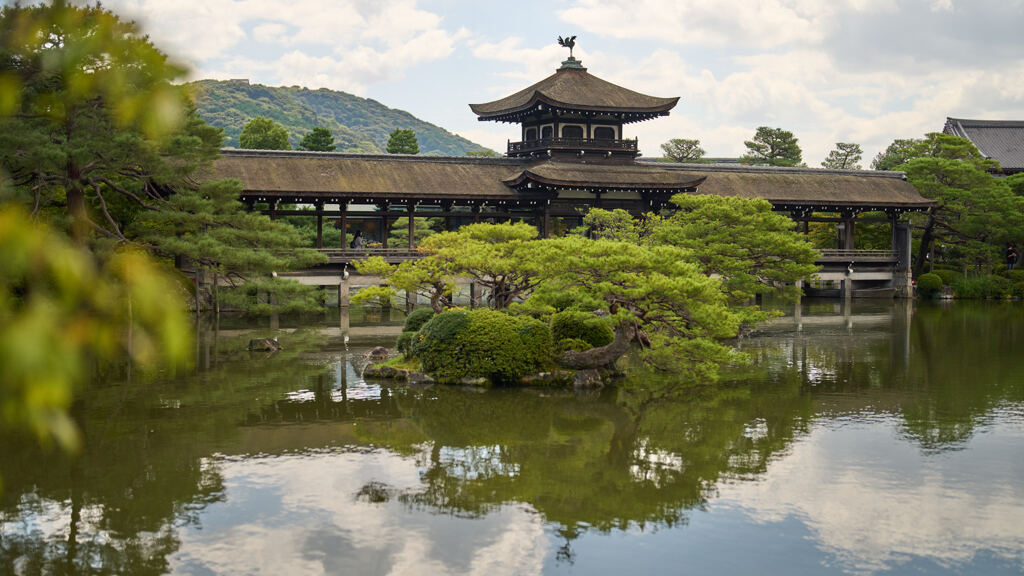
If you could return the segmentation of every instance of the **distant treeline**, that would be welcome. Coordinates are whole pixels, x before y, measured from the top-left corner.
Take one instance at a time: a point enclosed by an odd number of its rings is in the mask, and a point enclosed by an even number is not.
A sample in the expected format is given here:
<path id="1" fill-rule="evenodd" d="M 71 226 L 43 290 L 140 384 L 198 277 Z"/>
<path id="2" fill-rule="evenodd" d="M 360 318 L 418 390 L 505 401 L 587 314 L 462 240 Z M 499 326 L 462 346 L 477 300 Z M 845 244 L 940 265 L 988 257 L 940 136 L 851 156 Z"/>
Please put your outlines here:
<path id="1" fill-rule="evenodd" d="M 420 119 L 404 111 L 390 108 L 374 100 L 326 89 L 311 90 L 299 87 L 269 87 L 242 80 L 201 80 L 190 84 L 199 113 L 209 123 L 224 129 L 226 146 L 239 147 L 238 137 L 244 125 L 254 117 L 263 116 L 277 121 L 287 129 L 292 147 L 296 148 L 303 137 L 315 127 L 321 126 L 332 130 L 338 152 L 363 153 L 384 153 L 390 133 L 397 129 L 408 129 L 416 133 L 421 153 L 431 155 L 463 156 L 469 152 L 482 151 L 486 148 Z"/>

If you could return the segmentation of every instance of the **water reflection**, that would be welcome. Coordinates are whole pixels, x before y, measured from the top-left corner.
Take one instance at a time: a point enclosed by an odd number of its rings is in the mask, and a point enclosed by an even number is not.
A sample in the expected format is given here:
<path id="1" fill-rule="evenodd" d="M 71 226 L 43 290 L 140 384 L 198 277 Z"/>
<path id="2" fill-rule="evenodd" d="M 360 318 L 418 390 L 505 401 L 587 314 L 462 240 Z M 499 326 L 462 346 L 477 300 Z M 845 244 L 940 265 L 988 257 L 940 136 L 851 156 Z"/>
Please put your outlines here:
<path id="1" fill-rule="evenodd" d="M 1018 356 L 1024 311 L 1021 306 L 903 306 L 857 303 L 836 311 L 831 303 L 806 302 L 800 312 L 739 343 L 752 363 L 732 368 L 715 387 L 650 374 L 620 388 L 584 397 L 555 391 L 469 390 L 447 387 L 413 388 L 360 379 L 363 350 L 393 337 L 348 342 L 331 330 L 281 330 L 284 350 L 271 356 L 244 351 L 251 333 L 234 326 L 206 336 L 209 353 L 198 375 L 121 384 L 99 383 L 83 394 L 74 411 L 87 437 L 84 453 L 76 459 L 40 454 L 31 444 L 5 437 L 0 459 L 5 485 L 0 500 L 0 573 L 111 573 L 209 572 L 496 573 L 663 571 L 684 562 L 722 572 L 744 560 L 761 573 L 902 571 L 1016 573 L 1024 566 L 1024 465 L 1015 457 L 1024 447 L 1024 360 Z M 661 551 L 638 558 L 629 552 L 638 545 Z"/>

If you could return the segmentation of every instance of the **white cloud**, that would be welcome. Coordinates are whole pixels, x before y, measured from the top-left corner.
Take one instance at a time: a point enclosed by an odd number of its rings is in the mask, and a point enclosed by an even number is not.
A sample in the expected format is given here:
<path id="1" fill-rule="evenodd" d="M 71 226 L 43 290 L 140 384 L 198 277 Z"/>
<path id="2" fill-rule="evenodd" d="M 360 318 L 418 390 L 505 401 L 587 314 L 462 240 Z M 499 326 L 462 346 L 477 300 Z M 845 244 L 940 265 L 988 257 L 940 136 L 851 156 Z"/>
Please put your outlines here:
<path id="1" fill-rule="evenodd" d="M 430 445 L 425 446 L 426 455 L 409 458 L 381 451 L 371 453 L 318 453 L 315 459 L 302 455 L 224 460 L 219 466 L 227 496 L 226 500 L 205 507 L 202 526 L 187 526 L 179 530 L 180 551 L 168 559 L 172 572 L 211 572 L 227 574 L 284 573 L 383 573 L 408 575 L 485 574 L 540 574 L 551 547 L 540 515 L 524 506 L 503 506 L 476 520 L 471 531 L 457 529 L 465 520 L 428 511 L 411 511 L 396 499 L 383 503 L 370 503 L 354 497 L 368 482 L 386 479 L 393 491 L 420 491 L 424 488 L 416 461 L 429 462 Z"/>
<path id="2" fill-rule="evenodd" d="M 285 9 L 278 0 L 180 0 L 172 3 L 161 0 L 112 0 L 114 8 L 137 19 L 158 45 L 188 60 L 199 69 L 194 76 L 224 78 L 251 77 L 254 81 L 270 84 L 301 84 L 311 88 L 326 87 L 360 93 L 372 84 L 401 77 L 405 69 L 450 56 L 457 44 L 470 34 L 464 29 L 446 30 L 441 16 L 418 8 L 415 0 L 395 0 L 376 2 L 353 0 L 292 0 Z M 276 53 L 282 45 L 290 47 L 289 51 L 276 57 L 264 58 L 263 53 Z"/>
<path id="3" fill-rule="evenodd" d="M 1019 520 L 1024 514 L 1016 489 L 1016 472 L 1012 466 L 987 467 L 984 479 L 976 475 L 979 463 L 970 461 L 971 453 L 948 454 L 941 458 L 925 458 L 912 444 L 892 444 L 892 436 L 899 433 L 897 424 L 886 429 L 881 427 L 867 429 L 854 426 L 814 430 L 808 438 L 793 445 L 786 457 L 773 463 L 761 481 L 722 484 L 715 507 L 735 507 L 745 510 L 754 522 L 765 523 L 795 519 L 807 525 L 817 546 L 832 556 L 845 573 L 874 573 L 891 569 L 912 556 L 922 556 L 947 566 L 970 561 L 978 551 L 987 550 L 1024 565 L 1024 539 Z M 986 443 L 990 439 L 979 435 L 972 442 Z"/>
<path id="4" fill-rule="evenodd" d="M 740 0 L 696 0 L 685 2 L 666 0 L 578 0 L 573 7 L 559 12 L 560 19 L 579 25 L 588 32 L 615 38 L 640 39 L 654 38 L 671 43 L 718 46 L 729 45 L 750 45 L 766 48 L 792 43 L 817 43 L 823 38 L 823 21 L 831 12 L 830 3 L 805 0 L 766 0 L 755 2 Z"/>

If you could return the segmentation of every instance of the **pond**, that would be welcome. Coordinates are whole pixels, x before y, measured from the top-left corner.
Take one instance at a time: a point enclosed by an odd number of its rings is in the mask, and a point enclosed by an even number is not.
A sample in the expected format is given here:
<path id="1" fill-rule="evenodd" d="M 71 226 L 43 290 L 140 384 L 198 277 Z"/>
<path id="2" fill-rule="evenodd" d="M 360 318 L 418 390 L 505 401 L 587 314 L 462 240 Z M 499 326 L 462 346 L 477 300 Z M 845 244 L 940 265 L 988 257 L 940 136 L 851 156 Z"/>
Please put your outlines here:
<path id="1" fill-rule="evenodd" d="M 201 334 L 198 369 L 172 375 L 123 372 L 83 390 L 73 409 L 86 441 L 77 459 L 45 452 L 18 438 L 4 438 L 0 451 L 0 574 L 615 574 L 630 573 L 767 574 L 1020 574 L 1024 567 L 1024 306 L 1012 303 L 939 305 L 881 302 L 804 301 L 804 305 L 737 344 L 751 362 L 728 368 L 719 383 L 708 386 L 667 374 L 585 395 L 553 390 L 482 390 L 440 386 L 413 388 L 359 377 L 365 349 L 392 342 L 401 318 L 354 316 L 346 328 L 279 323 L 284 350 L 276 354 L 245 352 L 249 337 L 270 335 L 270 329 L 235 326 Z"/>

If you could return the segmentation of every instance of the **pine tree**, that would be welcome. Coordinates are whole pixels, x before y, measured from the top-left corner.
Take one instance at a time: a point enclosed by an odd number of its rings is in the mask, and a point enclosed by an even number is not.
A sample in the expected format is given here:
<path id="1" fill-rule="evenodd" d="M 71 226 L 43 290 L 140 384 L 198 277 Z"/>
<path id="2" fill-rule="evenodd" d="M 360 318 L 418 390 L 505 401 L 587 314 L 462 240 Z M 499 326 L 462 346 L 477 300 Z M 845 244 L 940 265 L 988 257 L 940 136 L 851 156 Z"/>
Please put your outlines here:
<path id="1" fill-rule="evenodd" d="M 280 124 L 270 118 L 258 116 L 246 123 L 239 137 L 239 144 L 242 149 L 278 150 L 290 150 L 289 136 L 287 130 Z"/>
<path id="2" fill-rule="evenodd" d="M 419 149 L 415 133 L 411 130 L 396 129 L 391 133 L 387 144 L 386 149 L 389 154 L 419 154 Z"/>
<path id="3" fill-rule="evenodd" d="M 748 153 L 741 157 L 741 161 L 748 164 L 756 164 L 776 166 L 798 166 L 802 160 L 802 152 L 793 133 L 779 128 L 773 128 L 762 126 L 757 129 L 755 135 L 751 141 L 745 141 L 744 145 L 748 148 Z"/>
<path id="4" fill-rule="evenodd" d="M 335 151 L 337 147 L 334 142 L 333 134 L 329 129 L 319 126 L 312 129 L 312 131 L 305 135 L 300 142 L 298 149 L 308 151 Z"/>
<path id="5" fill-rule="evenodd" d="M 825 168 L 849 170 L 860 170 L 861 166 L 859 163 L 862 157 L 863 152 L 861 148 L 858 144 L 837 142 L 836 147 L 821 164 Z"/>

